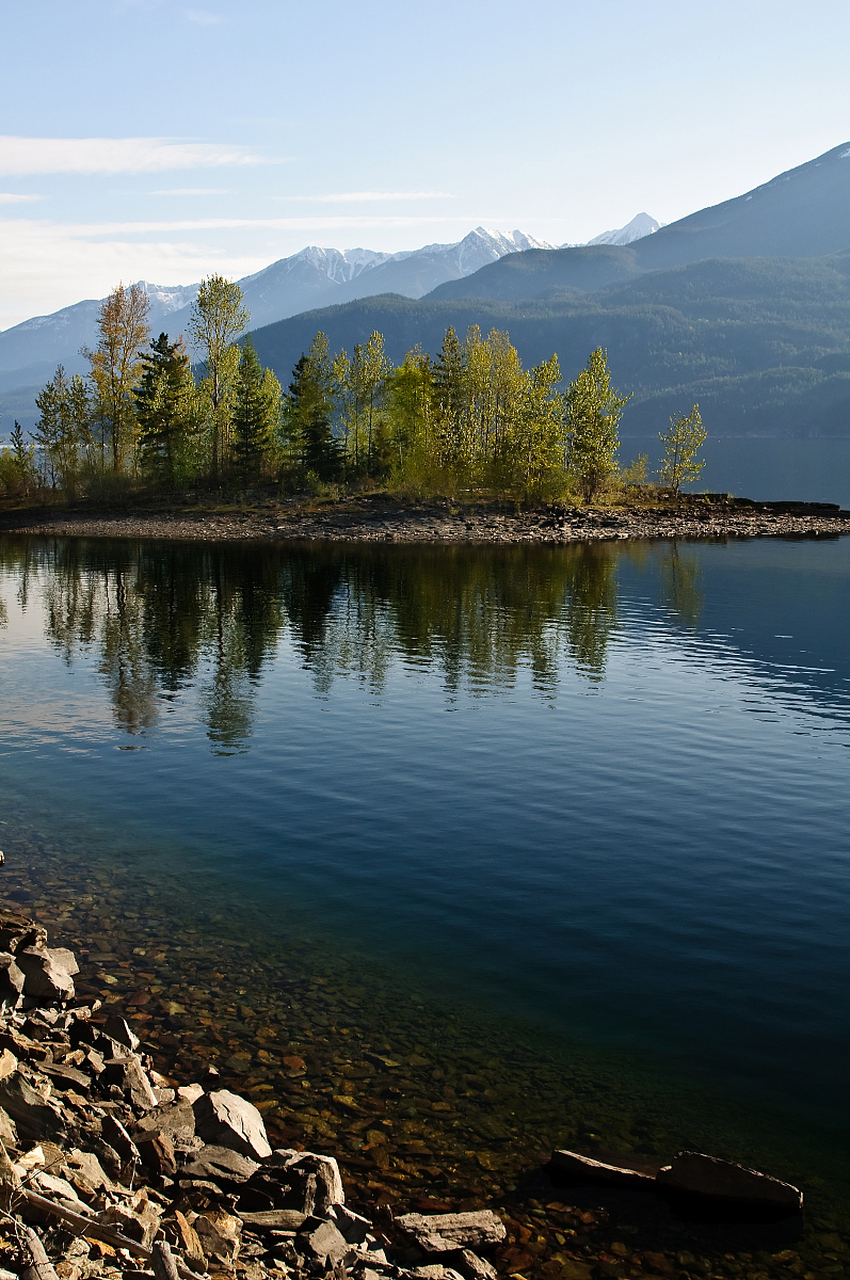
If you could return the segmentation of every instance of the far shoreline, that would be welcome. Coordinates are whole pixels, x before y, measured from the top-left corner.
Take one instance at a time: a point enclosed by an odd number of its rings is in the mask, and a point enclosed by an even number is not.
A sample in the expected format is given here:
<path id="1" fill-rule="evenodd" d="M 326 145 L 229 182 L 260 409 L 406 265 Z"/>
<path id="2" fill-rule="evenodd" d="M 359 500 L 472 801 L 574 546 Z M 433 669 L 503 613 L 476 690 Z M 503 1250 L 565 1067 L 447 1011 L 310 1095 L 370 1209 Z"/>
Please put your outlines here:
<path id="1" fill-rule="evenodd" d="M 660 539 L 712 539 L 734 537 L 834 537 L 850 533 L 850 512 L 828 503 L 762 502 L 716 494 L 682 495 L 680 500 L 643 505 L 582 507 L 557 506 L 521 511 L 507 504 L 443 499 L 408 501 L 386 494 L 368 494 L 332 502 L 315 499 L 262 500 L 249 504 L 203 502 L 112 508 L 91 505 L 0 509 L 0 534 L 222 542 L 314 542 L 430 544 L 532 544 L 563 545 L 584 542 Z"/>

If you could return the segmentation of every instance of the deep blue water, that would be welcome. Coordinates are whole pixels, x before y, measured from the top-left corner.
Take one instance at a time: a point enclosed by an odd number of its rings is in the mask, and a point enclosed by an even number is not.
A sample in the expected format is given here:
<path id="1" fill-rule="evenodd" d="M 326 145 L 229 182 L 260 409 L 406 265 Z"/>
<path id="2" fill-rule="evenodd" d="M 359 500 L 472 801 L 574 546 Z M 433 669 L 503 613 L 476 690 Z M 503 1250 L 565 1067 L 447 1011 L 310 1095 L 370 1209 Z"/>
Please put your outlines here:
<path id="1" fill-rule="evenodd" d="M 116 848 L 148 868 L 152 885 L 189 884 L 199 900 L 223 896 L 259 909 L 271 937 L 282 921 L 430 988 L 438 998 L 517 1015 L 539 1032 L 695 1078 L 722 1095 L 759 1099 L 802 1121 L 846 1129 L 850 884 L 847 778 L 850 759 L 849 540 L 774 540 L 565 548 L 297 549 L 7 538 L 0 543 L 0 769 L 7 823 L 24 813 L 56 842 L 70 831 L 88 838 L 94 860 Z"/>

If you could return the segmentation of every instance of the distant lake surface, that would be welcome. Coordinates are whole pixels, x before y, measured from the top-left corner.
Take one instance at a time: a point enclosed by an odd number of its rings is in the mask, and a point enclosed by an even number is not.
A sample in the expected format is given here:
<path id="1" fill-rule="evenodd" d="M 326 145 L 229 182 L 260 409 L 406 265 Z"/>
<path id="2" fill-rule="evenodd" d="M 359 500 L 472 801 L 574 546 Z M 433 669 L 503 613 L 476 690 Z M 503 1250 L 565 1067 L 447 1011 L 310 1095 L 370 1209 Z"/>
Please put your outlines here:
<path id="1" fill-rule="evenodd" d="M 265 1058 L 253 1050 L 258 1027 L 284 1025 L 302 1047 L 318 1026 L 336 1029 L 432 1080 L 428 1057 L 475 1023 L 476 1050 L 507 1080 L 515 1052 L 554 1063 L 539 1092 L 549 1110 L 526 1120 L 529 1151 L 555 1139 L 641 1150 L 698 1138 L 697 1109 L 725 1151 L 764 1160 L 781 1133 L 839 1163 L 847 1135 L 850 691 L 850 539 L 492 548 L 238 547 L 4 537 L 0 542 L 0 717 L 6 890 L 48 916 L 73 939 L 96 927 L 104 934 L 88 965 L 108 997 L 134 998 L 136 1017 L 179 1053 L 194 999 L 204 1011 L 196 1053 L 262 1090 Z M 516 1094 L 492 1105 L 489 1123 L 519 1124 L 530 1075 L 518 1066 Z M 334 1138 L 332 1110 L 307 1108 L 304 1129 Z M 229 978 L 234 959 L 264 978 Z M 668 1108 L 680 1108 L 662 1142 Z M 466 1095 L 451 1087 L 447 1112 Z M 215 996 L 235 980 L 241 995 Z"/>

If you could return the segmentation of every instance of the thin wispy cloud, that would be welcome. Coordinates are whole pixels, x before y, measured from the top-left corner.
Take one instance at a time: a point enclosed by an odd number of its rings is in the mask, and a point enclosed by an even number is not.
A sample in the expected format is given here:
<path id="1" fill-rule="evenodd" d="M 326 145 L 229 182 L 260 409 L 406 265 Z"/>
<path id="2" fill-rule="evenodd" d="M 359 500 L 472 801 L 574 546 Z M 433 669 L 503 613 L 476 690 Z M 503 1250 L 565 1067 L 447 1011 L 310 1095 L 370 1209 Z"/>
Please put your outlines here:
<path id="1" fill-rule="evenodd" d="M 224 22 L 223 16 L 211 13 L 205 10 L 189 9 L 184 12 L 186 17 L 189 21 L 204 26 L 217 25 Z"/>
<path id="2" fill-rule="evenodd" d="M 276 231 L 395 227 L 450 223 L 456 224 L 464 215 L 347 215 L 309 216 L 285 218 L 216 218 L 119 222 L 108 222 L 55 224 L 56 230 L 73 237 L 84 238 L 176 233 L 241 229 L 255 229 Z"/>
<path id="3" fill-rule="evenodd" d="M 318 195 L 299 195 L 277 196 L 278 200 L 321 203 L 360 203 L 406 201 L 446 199 L 456 199 L 453 193 L 438 191 L 413 191 L 401 192 L 361 191 Z"/>
<path id="4" fill-rule="evenodd" d="M 0 135 L 0 175 L 127 173 L 156 172 L 179 169 L 256 165 L 275 162 L 254 154 L 242 147 L 225 144 L 190 142 L 154 137 L 106 138 L 34 138 Z"/>
<path id="5" fill-rule="evenodd" d="M 10 204 L 27 203 L 40 201 L 44 197 L 34 194 L 26 194 L 6 193 L 0 192 L 0 204 Z"/>
<path id="6" fill-rule="evenodd" d="M 232 194 L 228 189 L 216 188 L 174 188 L 170 189 L 161 189 L 150 192 L 151 196 L 215 196 Z"/>

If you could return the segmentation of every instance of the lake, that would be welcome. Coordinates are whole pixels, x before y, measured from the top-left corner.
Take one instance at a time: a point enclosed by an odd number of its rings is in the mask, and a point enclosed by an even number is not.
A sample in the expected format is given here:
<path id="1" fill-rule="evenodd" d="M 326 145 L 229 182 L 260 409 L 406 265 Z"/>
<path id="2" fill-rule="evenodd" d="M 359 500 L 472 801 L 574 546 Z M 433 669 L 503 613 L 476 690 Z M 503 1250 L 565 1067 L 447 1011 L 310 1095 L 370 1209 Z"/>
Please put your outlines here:
<path id="1" fill-rule="evenodd" d="M 688 487 L 696 491 L 706 490 L 727 493 L 760 501 L 787 500 L 837 503 L 845 509 L 850 508 L 850 438 L 816 438 L 724 437 L 710 434 L 700 455 L 705 461 L 705 467 L 697 483 Z M 657 436 L 623 438 L 620 450 L 621 465 L 626 466 L 641 453 L 647 454 L 649 472 L 654 473 L 660 462 L 662 447 Z"/>
<path id="2" fill-rule="evenodd" d="M 847 538 L 513 547 L 238 546 L 10 537 L 0 538 L 0 612 L 4 889 L 85 953 L 81 985 L 127 1007 L 162 1061 L 189 1073 L 209 1062 L 261 1104 L 274 1134 L 339 1149 L 363 1184 L 393 1200 L 401 1177 L 471 1197 L 501 1193 L 555 1143 L 660 1156 L 689 1144 L 804 1183 L 828 1226 L 848 1196 L 847 1136 L 850 671 Z"/>

